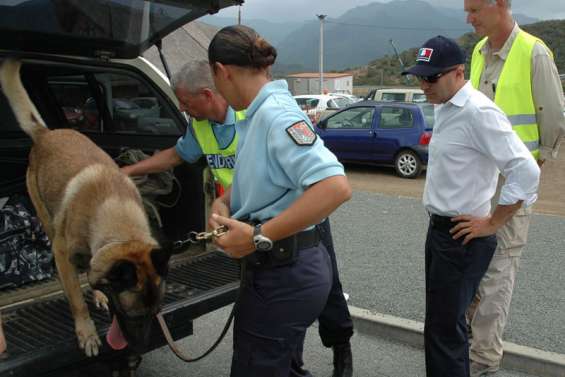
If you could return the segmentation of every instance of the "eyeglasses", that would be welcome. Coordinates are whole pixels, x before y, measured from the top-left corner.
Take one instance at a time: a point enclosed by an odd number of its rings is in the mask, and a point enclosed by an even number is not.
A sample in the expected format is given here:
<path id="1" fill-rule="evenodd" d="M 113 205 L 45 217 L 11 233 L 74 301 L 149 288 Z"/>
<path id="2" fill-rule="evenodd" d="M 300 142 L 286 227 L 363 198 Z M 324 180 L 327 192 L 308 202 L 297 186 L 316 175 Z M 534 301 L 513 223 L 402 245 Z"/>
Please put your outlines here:
<path id="1" fill-rule="evenodd" d="M 429 76 L 415 76 L 419 79 L 418 80 L 427 82 L 432 84 L 437 82 L 441 77 L 457 69 L 457 67 L 453 67 L 455 68 L 452 68 L 443 72 L 441 72 L 435 75 Z"/>

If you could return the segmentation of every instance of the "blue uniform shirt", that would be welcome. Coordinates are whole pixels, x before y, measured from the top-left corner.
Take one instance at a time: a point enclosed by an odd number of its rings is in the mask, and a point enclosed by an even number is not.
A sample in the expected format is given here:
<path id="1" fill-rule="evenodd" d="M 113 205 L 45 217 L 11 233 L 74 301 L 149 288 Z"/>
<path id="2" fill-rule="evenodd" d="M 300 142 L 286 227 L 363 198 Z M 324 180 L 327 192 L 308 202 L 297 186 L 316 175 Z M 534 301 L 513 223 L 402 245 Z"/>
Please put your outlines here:
<path id="1" fill-rule="evenodd" d="M 312 145 L 298 145 L 287 132 L 287 128 L 299 122 L 305 122 L 312 127 L 306 115 L 302 112 L 289 92 L 286 81 L 280 80 L 268 83 L 260 91 L 247 110 L 245 119 L 236 124 L 239 139 L 236 157 L 235 171 L 231 195 L 231 212 L 233 217 L 237 219 L 264 221 L 276 216 L 287 208 L 302 195 L 307 187 L 330 176 L 345 175 L 343 167 L 336 158 L 324 145 L 319 136 Z"/>
<path id="2" fill-rule="evenodd" d="M 190 124 L 184 136 L 179 138 L 176 145 L 176 151 L 183 160 L 192 163 L 197 161 L 203 154 L 203 152 L 196 138 L 192 129 L 192 124 Z M 226 149 L 233 140 L 236 131 L 235 126 L 236 119 L 234 110 L 230 107 L 228 107 L 225 120 L 223 124 L 217 123 L 210 121 L 211 126 L 219 146 L 222 149 Z"/>

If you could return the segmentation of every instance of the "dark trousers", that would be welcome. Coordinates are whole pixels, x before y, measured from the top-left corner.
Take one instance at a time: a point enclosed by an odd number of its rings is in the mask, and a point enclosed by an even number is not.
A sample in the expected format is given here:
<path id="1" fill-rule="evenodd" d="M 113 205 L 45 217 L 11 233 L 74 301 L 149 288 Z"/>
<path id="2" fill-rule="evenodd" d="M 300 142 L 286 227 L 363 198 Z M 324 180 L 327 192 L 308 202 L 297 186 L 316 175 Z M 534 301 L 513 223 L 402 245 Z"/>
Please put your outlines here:
<path id="1" fill-rule="evenodd" d="M 302 369 L 302 355 L 304 339 L 307 329 L 316 319 L 326 303 L 331 284 L 331 262 L 323 244 L 319 243 L 316 247 L 300 251 L 296 262 L 290 265 L 272 268 L 256 269 L 249 269 L 240 293 L 235 314 L 233 352 L 231 371 L 231 377 L 285 377 L 312 376 L 309 372 Z"/>
<path id="2" fill-rule="evenodd" d="M 329 218 L 328 218 L 318 226 L 322 242 L 327 249 L 331 262 L 333 277 L 331 288 L 326 304 L 318 319 L 319 323 L 319 334 L 323 344 L 326 347 L 347 343 L 353 334 L 353 324 L 343 292 L 339 276 L 330 225 Z"/>
<path id="3" fill-rule="evenodd" d="M 425 342 L 426 376 L 431 377 L 470 377 L 469 355 L 465 312 L 476 292 L 481 279 L 485 273 L 496 248 L 496 236 L 491 236 L 474 239 L 466 245 L 462 246 L 462 240 L 453 240 L 448 230 L 456 224 L 437 220 L 432 217 L 428 231 L 425 250 L 426 306 L 424 337 Z"/>

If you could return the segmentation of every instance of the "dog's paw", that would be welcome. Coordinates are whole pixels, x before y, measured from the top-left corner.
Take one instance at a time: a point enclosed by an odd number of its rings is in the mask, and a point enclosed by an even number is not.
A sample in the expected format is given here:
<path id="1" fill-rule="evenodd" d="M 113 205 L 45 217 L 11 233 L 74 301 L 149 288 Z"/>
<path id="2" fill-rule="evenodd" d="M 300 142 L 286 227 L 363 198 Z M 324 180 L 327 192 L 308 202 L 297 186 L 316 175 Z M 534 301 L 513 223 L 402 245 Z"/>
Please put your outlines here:
<path id="1" fill-rule="evenodd" d="M 89 357 L 96 356 L 98 355 L 99 349 L 102 343 L 98 335 L 93 321 L 89 318 L 87 319 L 76 323 L 76 333 L 78 340 L 80 348 L 84 350 L 85 354 Z"/>
<path id="2" fill-rule="evenodd" d="M 97 308 L 105 310 L 107 312 L 109 312 L 109 308 L 108 304 L 109 302 L 107 296 L 101 291 L 97 290 L 93 290 L 93 300 Z"/>

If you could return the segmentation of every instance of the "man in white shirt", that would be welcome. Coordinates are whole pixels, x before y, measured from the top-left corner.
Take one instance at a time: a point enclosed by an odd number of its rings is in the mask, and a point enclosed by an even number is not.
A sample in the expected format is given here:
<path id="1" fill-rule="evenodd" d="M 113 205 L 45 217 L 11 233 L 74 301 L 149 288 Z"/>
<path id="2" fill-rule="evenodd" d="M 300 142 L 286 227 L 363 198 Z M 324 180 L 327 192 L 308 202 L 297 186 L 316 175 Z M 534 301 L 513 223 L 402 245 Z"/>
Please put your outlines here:
<path id="1" fill-rule="evenodd" d="M 419 51 L 416 65 L 404 72 L 418 77 L 429 102 L 436 104 L 434 132 L 429 147 L 429 157 L 423 203 L 431 218 L 425 248 L 426 298 L 425 337 L 426 371 L 429 377 L 470 377 L 469 355 L 465 312 L 472 300 L 496 248 L 496 231 L 523 205 L 530 206 L 537 198 L 540 169 L 529 151 L 514 132 L 506 116 L 493 102 L 466 82 L 464 76 L 465 54 L 453 40 L 440 36 L 428 40 Z M 497 206 L 491 215 L 491 199 L 495 192 L 499 172 L 506 178 Z"/>

